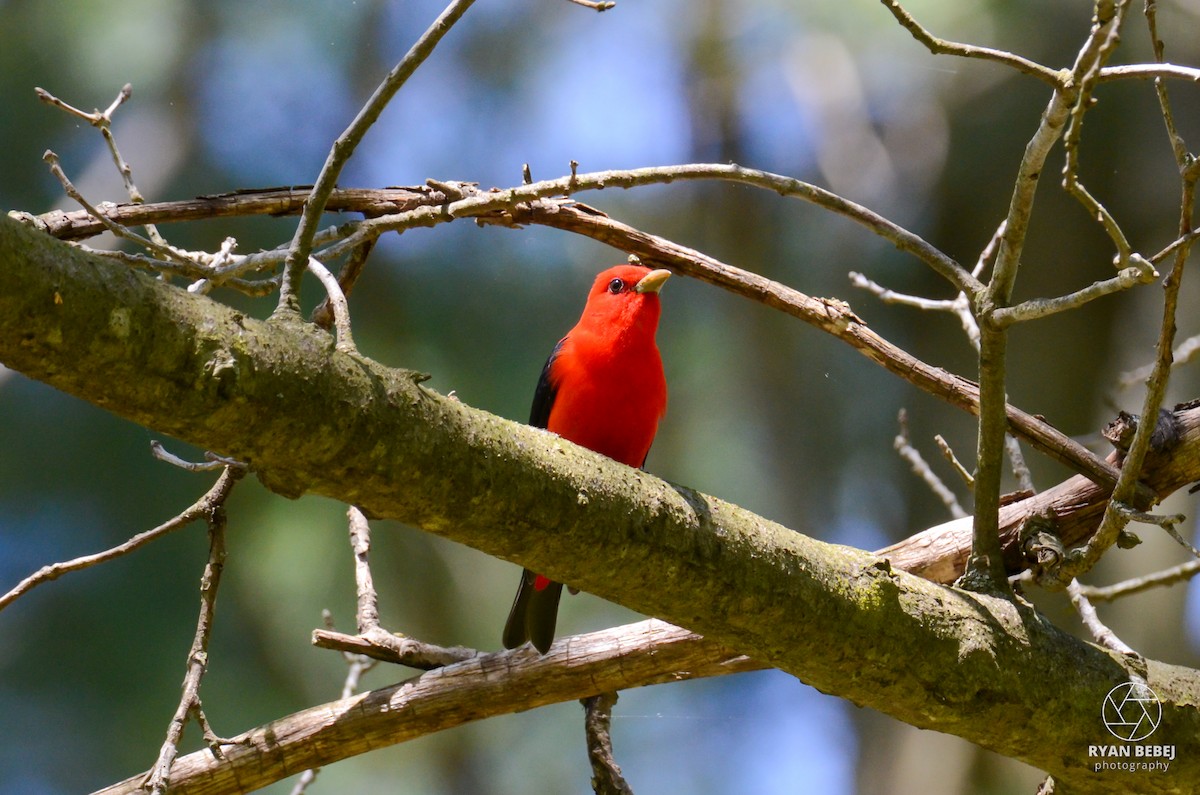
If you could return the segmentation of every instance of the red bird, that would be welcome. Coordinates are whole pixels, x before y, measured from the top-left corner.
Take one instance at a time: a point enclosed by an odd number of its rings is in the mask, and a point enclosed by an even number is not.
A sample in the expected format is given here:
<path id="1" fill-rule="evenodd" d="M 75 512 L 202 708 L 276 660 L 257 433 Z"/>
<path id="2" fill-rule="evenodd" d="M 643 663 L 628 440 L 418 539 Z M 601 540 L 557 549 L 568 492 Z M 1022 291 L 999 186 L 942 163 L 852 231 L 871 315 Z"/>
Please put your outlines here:
<path id="1" fill-rule="evenodd" d="M 619 265 L 601 272 L 594 281 L 580 320 L 555 346 L 542 371 L 534 395 L 529 423 L 632 467 L 643 466 L 666 407 L 667 391 L 661 358 L 654 340 L 661 310 L 658 292 L 671 274 L 666 270 L 652 270 L 639 265 Z M 525 568 L 503 635 L 504 646 L 512 650 L 528 640 L 544 655 L 553 641 L 562 585 Z"/>

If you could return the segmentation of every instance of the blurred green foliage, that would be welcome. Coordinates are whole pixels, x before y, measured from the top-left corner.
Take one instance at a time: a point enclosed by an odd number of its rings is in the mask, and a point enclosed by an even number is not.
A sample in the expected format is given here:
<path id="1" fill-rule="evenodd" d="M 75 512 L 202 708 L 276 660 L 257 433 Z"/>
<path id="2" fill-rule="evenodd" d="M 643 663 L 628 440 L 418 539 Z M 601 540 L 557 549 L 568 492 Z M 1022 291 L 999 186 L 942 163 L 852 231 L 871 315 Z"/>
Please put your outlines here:
<path id="1" fill-rule="evenodd" d="M 560 0 L 479 3 L 387 110 L 340 182 L 361 187 L 419 183 L 429 177 L 511 186 L 528 162 L 536 179 L 564 175 L 572 158 L 585 170 L 729 159 L 825 185 L 894 219 L 971 264 L 1006 210 L 1017 161 L 1048 97 L 1045 86 L 992 64 L 929 56 L 876 2 L 623 1 L 601 16 Z M 35 99 L 38 85 L 83 108 L 104 107 L 127 81 L 135 98 L 116 115 L 115 134 L 148 200 L 313 181 L 330 144 L 377 82 L 439 10 L 437 3 L 132 0 L 123 3 L 0 1 L 0 143 L 6 156 L 0 204 L 34 213 L 68 205 L 40 158 L 51 147 L 92 201 L 124 198 L 98 133 Z M 945 519 L 944 511 L 890 451 L 897 409 L 907 407 L 915 440 L 933 460 L 932 434 L 941 432 L 967 461 L 974 446 L 974 423 L 891 377 L 843 346 L 783 316 L 697 284 L 671 281 L 660 336 L 672 401 L 647 469 L 752 509 L 807 534 L 873 548 Z M 76 792 L 100 787 L 150 765 L 178 697 L 207 544 L 197 525 L 120 561 L 45 585 L 0 614 L 0 794 Z M 777 672 L 623 693 L 614 724 L 617 757 L 638 791 L 713 793 L 876 792 L 939 767 L 938 792 L 1032 791 L 1037 772 L 826 698 Z M 524 419 L 543 357 L 576 317 L 592 274 L 622 254 L 548 229 L 505 230 L 458 223 L 383 241 L 351 300 L 357 341 L 372 358 L 433 373 L 432 387 L 507 417 Z M 217 731 L 229 734 L 337 695 L 345 669 L 339 656 L 308 646 L 324 607 L 342 628 L 353 625 L 353 583 L 342 506 L 311 497 L 289 503 L 246 481 L 230 505 L 229 556 L 202 698 Z M 152 433 L 9 372 L 0 370 L 0 591 L 44 564 L 106 548 L 181 511 L 212 482 L 150 459 Z M 886 306 L 848 286 L 852 269 L 904 293 L 951 297 L 933 273 L 851 223 L 797 202 L 729 185 L 682 185 L 580 197 L 623 220 L 816 295 L 845 297 L 876 330 L 924 359 L 972 377 L 975 360 L 955 319 Z M 385 750 L 330 768 L 311 790 L 422 793 L 588 792 L 579 706 L 562 704 Z M 1073 434 L 1090 435 L 1116 407 L 1137 409 L 1140 394 L 1115 388 L 1115 374 L 1150 360 L 1160 291 L 1145 288 L 1013 331 L 1010 398 Z M 373 539 L 385 624 L 434 642 L 496 648 L 517 568 L 400 526 L 379 523 Z M 1150 83 L 1107 85 L 1086 124 L 1082 175 L 1117 215 L 1136 249 L 1150 255 L 1175 237 L 1178 182 Z M 1055 67 L 1069 64 L 1090 23 L 1088 2 L 913 0 L 909 9 L 941 36 L 1012 50 Z M 1111 251 L 1100 229 L 1047 178 L 1040 194 L 1017 296 L 1059 295 L 1111 274 Z M 1115 629 L 1146 654 L 1196 666 L 1197 646 L 1184 635 L 1184 588 L 1111 610 Z M 176 245 L 211 249 L 231 233 L 246 253 L 287 240 L 294 221 L 257 219 L 163 228 Z M 1200 64 L 1200 7 L 1192 0 L 1159 3 L 1170 59 Z M 586 595 L 566 600 L 559 626 L 572 633 L 631 620 L 629 612 Z M 1109 577 L 1180 560 L 1170 546 L 1149 544 L 1106 565 Z M 1171 85 L 1179 128 L 1194 147 L 1200 139 L 1195 86 Z M 1150 54 L 1142 18 L 1133 13 L 1118 59 L 1131 63 Z M 1180 334 L 1195 333 L 1196 283 L 1186 283 Z M 1196 375 L 1182 371 L 1169 397 L 1196 397 Z M 1052 485 L 1062 469 L 1034 457 L 1037 486 Z M 378 668 L 365 682 L 375 687 L 409 674 Z M 265 315 L 272 302 L 218 296 Z M 1062 600 L 1044 599 L 1047 612 L 1069 624 Z"/>

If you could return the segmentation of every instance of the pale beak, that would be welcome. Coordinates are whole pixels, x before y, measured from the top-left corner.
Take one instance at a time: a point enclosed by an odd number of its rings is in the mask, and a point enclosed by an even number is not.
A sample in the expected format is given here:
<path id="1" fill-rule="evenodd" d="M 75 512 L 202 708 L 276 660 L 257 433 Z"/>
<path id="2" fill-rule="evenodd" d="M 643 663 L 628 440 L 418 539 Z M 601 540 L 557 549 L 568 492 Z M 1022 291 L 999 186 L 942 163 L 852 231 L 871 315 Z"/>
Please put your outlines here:
<path id="1" fill-rule="evenodd" d="M 634 289 L 639 293 L 658 293 L 662 287 L 671 275 L 671 271 L 664 269 L 658 269 L 652 271 L 643 277 L 636 285 Z"/>

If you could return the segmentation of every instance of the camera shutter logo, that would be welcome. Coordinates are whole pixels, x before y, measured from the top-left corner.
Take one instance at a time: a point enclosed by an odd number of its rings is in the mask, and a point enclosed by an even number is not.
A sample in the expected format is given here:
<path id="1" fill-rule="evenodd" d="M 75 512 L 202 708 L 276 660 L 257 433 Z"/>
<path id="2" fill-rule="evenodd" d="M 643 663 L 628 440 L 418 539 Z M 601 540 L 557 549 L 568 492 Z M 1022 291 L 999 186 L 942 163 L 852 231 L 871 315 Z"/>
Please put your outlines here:
<path id="1" fill-rule="evenodd" d="M 1139 682 L 1125 682 L 1111 689 L 1105 697 L 1102 709 L 1102 719 L 1109 732 L 1119 739 L 1131 742 L 1143 740 L 1154 732 L 1161 721 L 1162 709 L 1157 695 L 1146 684 Z"/>

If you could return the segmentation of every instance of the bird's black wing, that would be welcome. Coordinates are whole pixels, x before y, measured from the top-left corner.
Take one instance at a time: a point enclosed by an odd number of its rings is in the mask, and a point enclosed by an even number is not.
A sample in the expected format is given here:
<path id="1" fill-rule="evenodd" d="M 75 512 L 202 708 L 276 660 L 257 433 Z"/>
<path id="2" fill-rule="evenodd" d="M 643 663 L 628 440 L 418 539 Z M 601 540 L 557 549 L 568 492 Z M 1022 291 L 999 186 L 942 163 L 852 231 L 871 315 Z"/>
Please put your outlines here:
<path id="1" fill-rule="evenodd" d="M 502 638 L 505 648 L 514 649 L 530 640 L 541 654 L 545 654 L 553 641 L 558 605 L 562 588 L 561 583 L 551 582 L 541 592 L 534 587 L 538 577 L 532 570 L 524 569 L 518 591 L 506 622 Z M 543 429 L 547 427 L 557 390 L 551 379 L 551 372 L 554 361 L 560 353 L 566 338 L 565 337 L 555 345 L 542 370 L 535 390 L 530 414 L 529 425 Z"/>
<path id="2" fill-rule="evenodd" d="M 560 352 L 566 339 L 565 337 L 555 345 L 542 370 L 535 391 L 528 425 L 539 428 L 546 428 L 554 402 L 557 390 L 550 377 L 552 366 Z"/>

